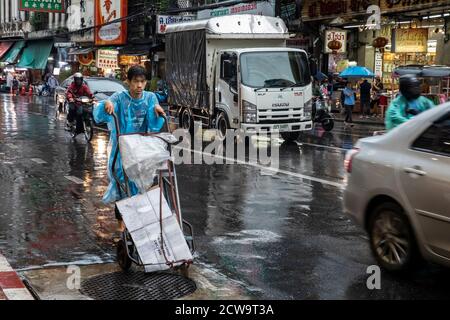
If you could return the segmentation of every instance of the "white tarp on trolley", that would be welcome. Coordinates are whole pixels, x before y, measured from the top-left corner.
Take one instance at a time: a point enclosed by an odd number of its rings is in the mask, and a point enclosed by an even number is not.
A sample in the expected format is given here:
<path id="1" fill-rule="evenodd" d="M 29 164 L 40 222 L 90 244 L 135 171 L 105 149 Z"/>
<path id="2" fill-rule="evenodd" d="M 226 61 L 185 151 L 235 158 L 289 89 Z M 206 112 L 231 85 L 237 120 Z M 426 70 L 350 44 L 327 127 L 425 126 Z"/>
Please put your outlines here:
<path id="1" fill-rule="evenodd" d="M 117 206 L 130 233 L 143 264 L 145 265 L 145 272 L 151 272 L 169 269 L 167 261 L 172 262 L 183 260 L 189 261 L 193 258 L 176 217 L 172 212 L 164 196 L 162 198 L 162 230 L 160 223 L 160 188 L 156 188 L 144 194 L 137 195 L 117 202 Z M 181 265 L 182 262 L 172 264 L 175 266 Z M 161 247 L 163 241 L 164 246 L 164 254 Z M 163 240 L 161 242 L 161 229 Z"/>

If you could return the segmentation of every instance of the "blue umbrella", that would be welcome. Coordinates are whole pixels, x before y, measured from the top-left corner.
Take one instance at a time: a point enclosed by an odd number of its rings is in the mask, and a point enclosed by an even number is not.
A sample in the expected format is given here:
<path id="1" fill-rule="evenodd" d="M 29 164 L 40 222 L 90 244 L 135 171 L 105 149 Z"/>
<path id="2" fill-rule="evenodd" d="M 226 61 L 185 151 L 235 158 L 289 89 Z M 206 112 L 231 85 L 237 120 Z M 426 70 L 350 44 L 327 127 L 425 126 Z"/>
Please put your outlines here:
<path id="1" fill-rule="evenodd" d="M 372 78 L 375 76 L 373 72 L 367 68 L 366 67 L 356 66 L 351 66 L 349 67 L 348 67 L 339 74 L 340 77 L 345 78 Z"/>

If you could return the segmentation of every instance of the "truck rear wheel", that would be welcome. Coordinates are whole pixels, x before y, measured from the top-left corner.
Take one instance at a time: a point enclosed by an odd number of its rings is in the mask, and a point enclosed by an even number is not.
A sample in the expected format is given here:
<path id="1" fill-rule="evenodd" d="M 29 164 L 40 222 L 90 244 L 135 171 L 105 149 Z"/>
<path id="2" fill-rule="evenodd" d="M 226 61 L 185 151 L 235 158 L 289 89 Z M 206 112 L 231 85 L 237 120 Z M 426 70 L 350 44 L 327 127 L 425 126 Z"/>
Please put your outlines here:
<path id="1" fill-rule="evenodd" d="M 192 135 L 194 131 L 194 126 L 193 119 L 190 112 L 188 108 L 186 108 L 181 112 L 180 121 L 180 127 L 190 132 L 191 134 Z"/>
<path id="2" fill-rule="evenodd" d="M 297 140 L 300 136 L 300 132 L 281 132 L 281 136 L 285 141 L 292 142 Z"/>

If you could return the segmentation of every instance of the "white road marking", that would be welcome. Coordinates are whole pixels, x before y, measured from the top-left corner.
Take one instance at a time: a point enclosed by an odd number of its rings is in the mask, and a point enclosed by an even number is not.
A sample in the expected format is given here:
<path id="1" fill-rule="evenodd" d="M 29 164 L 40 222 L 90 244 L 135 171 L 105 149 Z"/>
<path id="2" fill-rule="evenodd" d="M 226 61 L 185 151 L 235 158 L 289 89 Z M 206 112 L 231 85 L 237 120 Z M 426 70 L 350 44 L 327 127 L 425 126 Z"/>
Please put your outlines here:
<path id="1" fill-rule="evenodd" d="M 12 149 L 18 149 L 19 147 L 13 144 L 9 143 L 5 145 Z"/>
<path id="2" fill-rule="evenodd" d="M 38 158 L 33 158 L 30 160 L 39 164 L 46 164 L 47 162 L 45 160 Z"/>
<path id="3" fill-rule="evenodd" d="M 66 179 L 71 181 L 77 184 L 83 184 L 84 182 L 84 181 L 78 178 L 79 177 L 71 176 L 64 176 Z"/>
<path id="4" fill-rule="evenodd" d="M 33 296 L 32 296 L 26 288 L 16 288 L 12 289 L 3 289 L 3 291 L 8 300 L 34 300 Z"/>
<path id="5" fill-rule="evenodd" d="M 325 185 L 329 185 L 340 189 L 344 189 L 344 184 L 314 177 L 298 173 L 296 173 L 281 169 L 272 167 L 268 167 L 232 158 L 228 158 L 223 156 L 218 155 L 214 155 L 210 153 L 206 153 L 202 151 L 194 150 L 189 149 L 176 146 L 172 149 L 177 149 L 204 155 L 211 157 L 229 161 L 233 163 L 241 164 L 250 166 L 261 169 L 263 171 L 267 174 L 269 171 L 275 174 L 279 173 L 311 181 L 320 183 Z"/>
<path id="6" fill-rule="evenodd" d="M 7 272 L 14 271 L 4 256 L 0 255 L 0 272 Z"/>

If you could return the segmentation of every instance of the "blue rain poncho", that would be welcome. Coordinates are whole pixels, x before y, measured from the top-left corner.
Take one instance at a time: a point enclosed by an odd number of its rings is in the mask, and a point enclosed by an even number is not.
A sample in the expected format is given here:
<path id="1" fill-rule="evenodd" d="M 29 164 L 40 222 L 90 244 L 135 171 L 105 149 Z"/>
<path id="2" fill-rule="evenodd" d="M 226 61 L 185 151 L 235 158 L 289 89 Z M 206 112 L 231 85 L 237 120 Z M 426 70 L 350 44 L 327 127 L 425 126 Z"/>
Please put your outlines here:
<path id="1" fill-rule="evenodd" d="M 164 118 L 156 116 L 155 107 L 158 103 L 156 95 L 150 92 L 144 91 L 140 99 L 133 99 L 127 90 L 122 92 L 113 94 L 108 100 L 112 102 L 114 106 L 114 111 L 118 118 L 121 134 L 152 132 L 160 131 L 164 123 Z M 106 101 L 102 101 L 94 108 L 93 115 L 96 123 L 106 123 L 110 132 L 110 139 L 108 149 L 108 175 L 110 183 L 103 198 L 104 203 L 114 202 L 126 197 L 123 191 L 120 192 L 116 182 L 112 174 L 112 164 L 116 148 L 118 143 L 116 135 L 116 130 L 113 117 L 105 111 L 104 105 Z M 122 166 L 120 152 L 115 165 L 115 172 L 123 186 L 125 182 Z M 135 195 L 139 192 L 137 186 L 129 180 L 129 188 L 131 195 Z"/>

